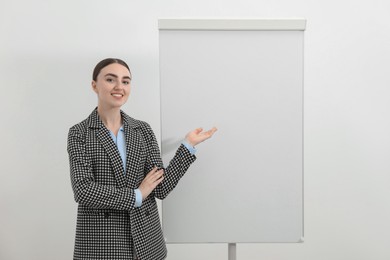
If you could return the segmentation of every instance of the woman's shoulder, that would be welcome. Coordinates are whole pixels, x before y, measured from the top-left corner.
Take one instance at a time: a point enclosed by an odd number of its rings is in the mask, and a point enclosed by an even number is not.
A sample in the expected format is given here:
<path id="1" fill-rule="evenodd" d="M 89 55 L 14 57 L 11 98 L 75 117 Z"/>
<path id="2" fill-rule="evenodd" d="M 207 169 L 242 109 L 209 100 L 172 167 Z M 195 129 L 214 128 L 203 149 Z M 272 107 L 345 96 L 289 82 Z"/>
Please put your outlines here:
<path id="1" fill-rule="evenodd" d="M 88 125 L 87 123 L 88 119 L 84 119 L 84 120 L 76 124 L 71 127 L 70 126 L 69 133 L 77 134 L 81 134 L 86 132 L 87 130 L 87 125 Z"/>
<path id="2" fill-rule="evenodd" d="M 144 121 L 137 119 L 134 118 L 128 115 L 122 111 L 121 112 L 122 116 L 125 122 L 132 128 L 137 129 L 135 128 L 147 129 L 147 130 L 151 129 L 150 125 L 145 121 Z"/>
<path id="3" fill-rule="evenodd" d="M 99 118 L 96 107 L 89 116 L 82 121 L 74 125 L 70 128 L 70 132 L 75 132 L 84 133 L 86 132 L 88 128 L 99 128 L 103 125 L 100 119 Z"/>
<path id="4" fill-rule="evenodd" d="M 88 128 L 90 127 L 95 128 L 99 128 L 101 125 L 102 124 L 97 113 L 97 109 L 95 108 L 89 116 L 80 122 L 74 125 L 69 129 L 69 133 L 80 134 L 86 133 Z"/>

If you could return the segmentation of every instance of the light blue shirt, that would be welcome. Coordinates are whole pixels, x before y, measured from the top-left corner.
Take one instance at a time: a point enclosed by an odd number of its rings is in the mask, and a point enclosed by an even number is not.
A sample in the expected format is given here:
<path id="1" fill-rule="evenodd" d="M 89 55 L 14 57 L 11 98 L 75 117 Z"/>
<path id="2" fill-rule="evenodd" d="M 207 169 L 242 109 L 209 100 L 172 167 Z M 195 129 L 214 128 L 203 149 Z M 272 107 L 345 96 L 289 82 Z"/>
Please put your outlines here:
<path id="1" fill-rule="evenodd" d="M 114 142 L 117 146 L 120 156 L 122 160 L 124 171 L 126 175 L 126 143 L 124 131 L 123 126 L 121 126 L 118 132 L 118 134 L 116 137 L 110 130 L 110 134 Z M 136 201 L 135 199 L 135 207 L 140 207 L 142 204 L 142 194 L 139 189 L 134 189 Z"/>
<path id="2" fill-rule="evenodd" d="M 112 138 L 118 149 L 122 161 L 125 174 L 126 174 L 126 143 L 124 130 L 122 125 L 118 132 L 118 136 L 114 136 L 116 135 L 110 131 L 109 131 Z M 135 207 L 140 207 L 142 204 L 142 194 L 139 189 L 135 189 L 135 195 L 136 199 L 135 203 Z M 189 151 L 190 153 L 194 155 L 196 153 L 196 149 L 184 140 L 182 143 Z"/>
<path id="3" fill-rule="evenodd" d="M 185 140 L 183 140 L 182 144 L 187 148 L 192 155 L 194 155 L 196 152 L 196 148 L 192 146 Z"/>

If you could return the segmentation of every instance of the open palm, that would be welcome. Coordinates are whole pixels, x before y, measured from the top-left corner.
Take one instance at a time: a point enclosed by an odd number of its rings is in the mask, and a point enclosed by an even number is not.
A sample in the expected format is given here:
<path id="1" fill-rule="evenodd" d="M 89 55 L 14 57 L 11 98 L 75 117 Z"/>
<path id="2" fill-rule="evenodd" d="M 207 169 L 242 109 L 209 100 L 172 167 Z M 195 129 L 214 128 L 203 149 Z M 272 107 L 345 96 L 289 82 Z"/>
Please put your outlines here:
<path id="1" fill-rule="evenodd" d="M 217 129 L 218 128 L 214 127 L 213 128 L 207 131 L 203 131 L 203 129 L 202 128 L 198 128 L 188 133 L 185 138 L 186 138 L 186 140 L 190 145 L 195 146 L 200 143 L 212 137 L 213 135 L 217 130 Z"/>

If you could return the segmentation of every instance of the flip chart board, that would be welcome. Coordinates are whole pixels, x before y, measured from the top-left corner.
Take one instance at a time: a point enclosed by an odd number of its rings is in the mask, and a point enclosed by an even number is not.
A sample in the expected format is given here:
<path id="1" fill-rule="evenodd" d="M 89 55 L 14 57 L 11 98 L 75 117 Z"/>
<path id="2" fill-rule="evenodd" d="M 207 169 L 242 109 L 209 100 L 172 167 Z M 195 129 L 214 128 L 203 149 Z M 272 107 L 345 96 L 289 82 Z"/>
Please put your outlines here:
<path id="1" fill-rule="evenodd" d="M 262 242 L 303 242 L 303 46 L 303 33 L 306 23 L 305 19 L 277 19 L 273 20 L 251 19 L 244 20 L 236 19 L 160 19 L 159 25 L 162 155 L 166 165 L 173 156 L 178 146 L 188 131 L 200 126 L 208 129 L 215 126 L 219 129 L 213 138 L 197 146 L 197 159 L 175 189 L 163 202 L 163 231 L 168 243 L 239 243 Z"/>

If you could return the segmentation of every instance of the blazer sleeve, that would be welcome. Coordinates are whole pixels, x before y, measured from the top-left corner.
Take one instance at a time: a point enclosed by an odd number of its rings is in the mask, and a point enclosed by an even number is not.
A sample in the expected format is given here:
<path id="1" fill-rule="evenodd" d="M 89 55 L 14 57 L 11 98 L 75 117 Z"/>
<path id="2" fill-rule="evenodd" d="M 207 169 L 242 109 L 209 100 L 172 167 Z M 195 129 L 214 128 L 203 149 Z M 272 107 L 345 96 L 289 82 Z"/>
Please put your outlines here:
<path id="1" fill-rule="evenodd" d="M 179 181 L 184 175 L 192 163 L 196 160 L 196 156 L 191 154 L 185 146 L 181 144 L 177 150 L 174 156 L 170 161 L 168 166 L 164 170 L 164 179 L 155 189 L 153 193 L 155 197 L 159 199 L 163 199 L 175 188 Z M 156 138 L 150 126 L 145 122 L 147 131 L 148 141 L 148 147 L 149 149 L 148 158 L 145 169 L 146 173 L 150 172 L 155 166 L 163 168 L 163 163 L 161 158 L 160 151 Z"/>
<path id="2" fill-rule="evenodd" d="M 135 193 L 133 189 L 127 187 L 119 188 L 113 184 L 114 185 L 104 185 L 96 183 L 92 169 L 92 164 L 86 153 L 85 134 L 84 135 L 77 129 L 71 128 L 68 135 L 68 142 L 67 149 L 69 156 L 70 170 L 71 182 L 74 194 L 75 200 L 79 204 L 94 208 L 101 209 L 131 210 L 135 208 Z"/>

